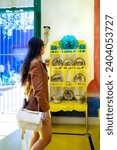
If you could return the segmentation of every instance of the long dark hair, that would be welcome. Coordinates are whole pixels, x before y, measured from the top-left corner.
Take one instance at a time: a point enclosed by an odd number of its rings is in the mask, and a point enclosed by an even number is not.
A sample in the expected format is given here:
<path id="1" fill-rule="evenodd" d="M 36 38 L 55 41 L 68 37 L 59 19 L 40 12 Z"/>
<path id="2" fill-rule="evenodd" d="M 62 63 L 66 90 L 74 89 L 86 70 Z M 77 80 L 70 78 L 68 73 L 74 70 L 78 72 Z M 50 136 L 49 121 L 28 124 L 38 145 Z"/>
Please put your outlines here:
<path id="1" fill-rule="evenodd" d="M 32 37 L 28 42 L 28 52 L 25 59 L 23 64 L 21 68 L 21 84 L 24 85 L 25 85 L 28 77 L 28 73 L 31 61 L 35 58 L 39 56 L 40 54 L 41 56 L 41 49 L 43 45 L 44 47 L 44 44 L 42 40 L 40 38 L 36 37 Z"/>

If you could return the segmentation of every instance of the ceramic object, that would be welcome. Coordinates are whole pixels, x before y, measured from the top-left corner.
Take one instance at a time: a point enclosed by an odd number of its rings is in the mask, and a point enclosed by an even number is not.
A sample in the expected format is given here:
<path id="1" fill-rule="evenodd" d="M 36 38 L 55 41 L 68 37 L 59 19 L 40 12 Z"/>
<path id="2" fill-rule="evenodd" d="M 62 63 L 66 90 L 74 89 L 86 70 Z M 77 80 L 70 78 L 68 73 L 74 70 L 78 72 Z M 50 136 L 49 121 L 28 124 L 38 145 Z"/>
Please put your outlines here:
<path id="1" fill-rule="evenodd" d="M 86 97 L 81 95 L 75 95 L 75 97 L 77 101 L 77 103 L 82 104 L 85 102 L 86 102 Z"/>
<path id="2" fill-rule="evenodd" d="M 63 64 L 62 60 L 60 58 L 56 58 L 52 61 L 52 65 L 55 66 L 62 66 Z"/>
<path id="3" fill-rule="evenodd" d="M 83 74 L 79 73 L 80 74 L 76 74 L 74 78 L 74 82 L 85 82 L 86 80 L 85 76 Z"/>
<path id="4" fill-rule="evenodd" d="M 80 58 L 76 58 L 78 59 L 75 59 L 74 64 L 76 66 L 85 66 L 85 62 L 84 59 Z"/>
<path id="5" fill-rule="evenodd" d="M 73 60 L 69 58 L 68 58 L 64 60 L 63 65 L 66 66 L 72 66 L 73 64 Z"/>
<path id="6" fill-rule="evenodd" d="M 51 81 L 54 82 L 62 82 L 62 76 L 59 74 L 55 74 L 51 77 Z"/>
<path id="7" fill-rule="evenodd" d="M 60 48 L 62 49 L 66 49 L 64 50 L 69 49 L 74 49 L 78 48 L 79 44 L 75 36 L 71 35 L 67 35 L 63 37 L 59 42 Z"/>
<path id="8" fill-rule="evenodd" d="M 55 103 L 57 104 L 61 102 L 61 98 L 63 98 L 61 96 L 56 94 L 57 95 L 53 95 L 53 97 L 52 95 L 53 103 Z"/>
<path id="9" fill-rule="evenodd" d="M 64 99 L 67 100 L 73 100 L 74 97 L 74 93 L 70 90 L 66 90 L 63 95 Z"/>

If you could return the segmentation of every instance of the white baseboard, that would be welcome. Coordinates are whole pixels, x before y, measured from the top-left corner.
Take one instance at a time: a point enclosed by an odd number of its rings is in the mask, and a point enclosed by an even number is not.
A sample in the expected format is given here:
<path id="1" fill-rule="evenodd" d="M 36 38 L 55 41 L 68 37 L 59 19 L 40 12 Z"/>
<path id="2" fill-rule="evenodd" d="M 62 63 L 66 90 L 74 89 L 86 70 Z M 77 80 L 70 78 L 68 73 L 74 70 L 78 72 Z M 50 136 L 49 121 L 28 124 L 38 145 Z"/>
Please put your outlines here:
<path id="1" fill-rule="evenodd" d="M 85 118 L 83 117 L 61 117 L 55 116 L 57 117 L 52 116 L 52 123 L 57 124 L 85 124 Z M 99 123 L 99 119 L 96 117 L 88 117 L 88 124 L 94 125 L 98 125 Z"/>

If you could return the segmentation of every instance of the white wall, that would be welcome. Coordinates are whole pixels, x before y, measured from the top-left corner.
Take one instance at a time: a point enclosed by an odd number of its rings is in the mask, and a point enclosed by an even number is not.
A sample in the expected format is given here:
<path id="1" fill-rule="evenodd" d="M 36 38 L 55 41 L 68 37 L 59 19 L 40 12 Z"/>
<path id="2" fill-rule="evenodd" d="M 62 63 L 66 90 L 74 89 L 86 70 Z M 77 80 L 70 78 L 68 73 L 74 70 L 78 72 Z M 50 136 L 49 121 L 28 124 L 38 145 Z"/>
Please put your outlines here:
<path id="1" fill-rule="evenodd" d="M 49 42 L 47 46 L 46 53 L 44 57 L 45 58 L 49 58 L 49 48 L 51 43 L 56 40 L 60 40 L 64 35 L 68 35 L 71 34 L 75 36 L 79 40 L 86 40 L 84 41 L 88 44 L 89 60 L 89 81 L 93 79 L 94 69 L 93 70 L 94 60 L 94 0 L 42 0 L 42 38 L 43 36 L 43 26 L 47 25 L 51 27 L 49 39 Z"/>

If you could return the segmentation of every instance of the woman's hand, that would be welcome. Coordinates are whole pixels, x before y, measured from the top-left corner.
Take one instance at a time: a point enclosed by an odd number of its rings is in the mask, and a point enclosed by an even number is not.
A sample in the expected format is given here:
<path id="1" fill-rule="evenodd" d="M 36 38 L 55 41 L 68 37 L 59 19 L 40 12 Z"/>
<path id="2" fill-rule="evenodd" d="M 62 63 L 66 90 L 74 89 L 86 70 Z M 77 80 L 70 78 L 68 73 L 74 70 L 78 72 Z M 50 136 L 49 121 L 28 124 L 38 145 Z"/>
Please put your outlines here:
<path id="1" fill-rule="evenodd" d="M 43 112 L 43 120 L 47 122 L 48 122 L 50 118 L 50 114 L 48 110 L 47 112 Z"/>

